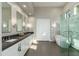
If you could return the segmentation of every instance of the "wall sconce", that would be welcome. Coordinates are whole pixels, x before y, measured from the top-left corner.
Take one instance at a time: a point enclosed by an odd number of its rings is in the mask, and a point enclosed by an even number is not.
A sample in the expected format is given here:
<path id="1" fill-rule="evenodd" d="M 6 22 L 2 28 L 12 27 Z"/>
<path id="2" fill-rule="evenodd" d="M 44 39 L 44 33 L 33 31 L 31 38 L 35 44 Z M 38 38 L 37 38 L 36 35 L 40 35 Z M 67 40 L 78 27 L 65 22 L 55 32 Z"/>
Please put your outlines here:
<path id="1" fill-rule="evenodd" d="M 16 20 L 14 19 L 12 19 L 12 26 L 15 27 L 16 27 Z"/>
<path id="2" fill-rule="evenodd" d="M 24 21 L 23 23 L 23 27 L 26 25 Z"/>
<path id="3" fill-rule="evenodd" d="M 28 23 L 27 26 L 28 28 L 32 28 L 32 24 Z"/>
<path id="4" fill-rule="evenodd" d="M 56 27 L 56 23 L 53 23 L 52 26 L 53 27 L 55 28 Z"/>

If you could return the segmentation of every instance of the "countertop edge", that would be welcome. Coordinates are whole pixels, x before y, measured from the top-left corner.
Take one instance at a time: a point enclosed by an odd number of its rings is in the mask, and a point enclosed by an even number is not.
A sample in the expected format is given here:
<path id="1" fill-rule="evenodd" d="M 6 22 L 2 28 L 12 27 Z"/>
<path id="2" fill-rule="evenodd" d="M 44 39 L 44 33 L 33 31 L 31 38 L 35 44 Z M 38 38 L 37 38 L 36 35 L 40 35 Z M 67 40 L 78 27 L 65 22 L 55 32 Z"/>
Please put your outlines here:
<path id="1" fill-rule="evenodd" d="M 2 51 L 5 51 L 8 48 L 16 44 L 19 42 L 30 36 L 29 36 L 34 34 L 34 32 L 33 33 L 30 33 L 30 34 L 28 33 L 28 34 L 26 34 L 26 37 L 24 37 L 19 40 L 18 40 L 11 44 L 6 46 L 6 47 L 4 48 L 4 46 L 2 45 L 3 48 L 2 48 Z M 28 34 L 29 34 L 29 35 Z"/>

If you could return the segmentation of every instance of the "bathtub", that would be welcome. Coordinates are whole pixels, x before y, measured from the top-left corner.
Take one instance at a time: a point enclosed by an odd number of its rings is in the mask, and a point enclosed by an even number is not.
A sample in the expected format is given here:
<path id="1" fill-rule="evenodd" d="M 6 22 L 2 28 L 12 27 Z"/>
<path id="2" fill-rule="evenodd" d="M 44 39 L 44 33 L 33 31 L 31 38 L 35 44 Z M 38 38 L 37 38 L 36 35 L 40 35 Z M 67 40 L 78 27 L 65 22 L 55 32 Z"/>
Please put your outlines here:
<path id="1" fill-rule="evenodd" d="M 70 44 L 68 40 L 69 39 L 61 35 L 56 35 L 55 37 L 57 45 L 63 48 L 68 48 Z"/>

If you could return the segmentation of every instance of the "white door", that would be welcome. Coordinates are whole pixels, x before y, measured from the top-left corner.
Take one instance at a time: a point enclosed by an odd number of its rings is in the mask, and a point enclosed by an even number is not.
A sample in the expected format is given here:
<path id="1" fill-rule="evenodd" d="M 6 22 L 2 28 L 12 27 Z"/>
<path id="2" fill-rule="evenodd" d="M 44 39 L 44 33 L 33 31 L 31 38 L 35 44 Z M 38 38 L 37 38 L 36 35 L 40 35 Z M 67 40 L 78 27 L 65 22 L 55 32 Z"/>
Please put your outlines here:
<path id="1" fill-rule="evenodd" d="M 36 39 L 39 41 L 50 41 L 50 19 L 42 18 L 38 19 L 37 18 L 36 29 Z"/>

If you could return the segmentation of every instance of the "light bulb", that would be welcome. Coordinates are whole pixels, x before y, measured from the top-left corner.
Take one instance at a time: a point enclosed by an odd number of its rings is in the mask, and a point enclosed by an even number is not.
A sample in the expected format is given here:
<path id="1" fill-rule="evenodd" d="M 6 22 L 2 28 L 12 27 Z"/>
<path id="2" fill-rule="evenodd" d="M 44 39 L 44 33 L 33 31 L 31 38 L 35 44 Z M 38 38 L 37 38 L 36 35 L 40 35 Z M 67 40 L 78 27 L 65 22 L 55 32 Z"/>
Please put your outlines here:
<path id="1" fill-rule="evenodd" d="M 27 27 L 31 28 L 33 26 L 31 24 L 27 24 Z"/>
<path id="2" fill-rule="evenodd" d="M 24 27 L 26 25 L 24 21 L 23 24 Z"/>
<path id="3" fill-rule="evenodd" d="M 24 8 L 28 6 L 24 5 L 23 5 Z"/>
<path id="4" fill-rule="evenodd" d="M 54 27 L 56 27 L 56 23 L 55 23 L 51 25 L 53 26 L 52 27 L 56 28 Z"/>
<path id="5" fill-rule="evenodd" d="M 3 27 L 7 27 L 7 25 L 5 24 L 3 24 Z"/>

